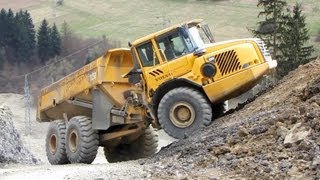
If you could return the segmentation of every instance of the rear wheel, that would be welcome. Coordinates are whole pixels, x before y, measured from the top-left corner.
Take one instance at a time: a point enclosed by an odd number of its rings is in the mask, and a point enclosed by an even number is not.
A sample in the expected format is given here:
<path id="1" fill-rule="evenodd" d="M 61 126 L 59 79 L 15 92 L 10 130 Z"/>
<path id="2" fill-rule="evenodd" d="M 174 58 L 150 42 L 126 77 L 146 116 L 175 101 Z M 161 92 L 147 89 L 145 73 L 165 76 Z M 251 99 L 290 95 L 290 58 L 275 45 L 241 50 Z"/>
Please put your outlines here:
<path id="1" fill-rule="evenodd" d="M 69 163 L 66 153 L 65 145 L 66 143 L 66 125 L 64 121 L 62 120 L 56 120 L 52 122 L 51 121 L 49 126 L 48 131 L 46 138 L 46 154 L 49 162 L 53 165 L 61 164 L 65 164 Z"/>
<path id="2" fill-rule="evenodd" d="M 157 134 L 151 126 L 148 127 L 148 128 L 144 130 L 143 134 L 137 139 L 133 142 L 129 144 L 121 144 L 114 148 L 110 149 L 106 147 L 104 147 L 104 151 L 106 159 L 111 163 L 116 162 L 132 160 L 148 157 L 156 153 L 158 145 L 158 136 Z"/>
<path id="3" fill-rule="evenodd" d="M 202 126 L 209 125 L 212 119 L 212 110 L 206 98 L 199 92 L 191 88 L 185 87 L 180 87 L 182 88 L 177 88 L 170 91 L 164 95 L 159 104 L 158 111 L 158 119 L 161 126 L 164 130 L 166 132 L 171 136 L 178 139 L 182 139 L 188 137 L 192 133 L 199 130 Z"/>
<path id="4" fill-rule="evenodd" d="M 76 116 L 71 119 L 68 124 L 67 134 L 66 141 L 66 148 L 67 156 L 70 162 L 73 163 L 85 163 L 89 164 L 92 163 L 96 156 L 98 148 L 99 143 L 98 140 L 98 135 L 97 131 L 92 129 L 92 122 L 89 117 L 81 116 Z"/>

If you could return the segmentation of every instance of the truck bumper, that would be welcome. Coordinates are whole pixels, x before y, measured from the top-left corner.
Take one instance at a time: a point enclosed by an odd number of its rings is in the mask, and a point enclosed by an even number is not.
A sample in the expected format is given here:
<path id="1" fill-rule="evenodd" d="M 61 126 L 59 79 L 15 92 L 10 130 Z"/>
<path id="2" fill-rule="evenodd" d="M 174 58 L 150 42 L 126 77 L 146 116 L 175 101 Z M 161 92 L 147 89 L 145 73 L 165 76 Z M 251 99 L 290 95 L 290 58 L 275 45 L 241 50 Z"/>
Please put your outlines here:
<path id="1" fill-rule="evenodd" d="M 238 96 L 252 88 L 256 83 L 257 81 L 261 79 L 264 75 L 269 74 L 270 70 L 275 68 L 277 65 L 277 60 L 273 60 L 262 64 L 251 67 L 240 72 L 222 79 L 204 86 L 203 87 L 204 90 L 207 96 L 210 100 L 213 103 L 223 101 Z"/>

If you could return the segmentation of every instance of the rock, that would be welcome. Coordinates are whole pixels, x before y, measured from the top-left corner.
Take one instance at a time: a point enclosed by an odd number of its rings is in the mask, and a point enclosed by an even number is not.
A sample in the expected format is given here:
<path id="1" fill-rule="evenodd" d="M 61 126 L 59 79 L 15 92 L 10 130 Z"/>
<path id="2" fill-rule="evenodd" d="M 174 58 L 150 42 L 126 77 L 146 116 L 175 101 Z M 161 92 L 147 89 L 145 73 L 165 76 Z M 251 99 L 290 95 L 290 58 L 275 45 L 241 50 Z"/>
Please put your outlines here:
<path id="1" fill-rule="evenodd" d="M 284 159 L 288 159 L 288 155 L 286 154 L 281 154 L 276 158 L 280 161 Z"/>
<path id="2" fill-rule="evenodd" d="M 305 116 L 305 117 L 309 119 L 309 120 L 312 119 L 316 118 L 317 116 L 315 113 L 311 112 L 310 113 L 306 113 Z"/>
<path id="3" fill-rule="evenodd" d="M 299 144 L 298 146 L 298 150 L 303 151 L 301 150 L 307 151 L 311 149 L 312 148 L 312 144 L 311 143 L 306 141 L 306 140 L 303 139 Z"/>
<path id="4" fill-rule="evenodd" d="M 250 133 L 246 130 L 248 129 L 245 129 L 245 128 L 241 126 L 239 129 L 238 134 L 240 137 L 244 137 L 248 135 Z"/>
<path id="5" fill-rule="evenodd" d="M 215 154 L 217 156 L 223 154 L 225 154 L 231 152 L 230 148 L 226 146 L 222 146 L 218 147 L 211 149 L 213 150 L 213 154 Z"/>
<path id="6" fill-rule="evenodd" d="M 288 175 L 292 177 L 296 177 L 302 174 L 300 173 L 298 168 L 294 166 L 294 167 L 291 168 L 287 173 Z"/>
<path id="7" fill-rule="evenodd" d="M 290 130 L 290 132 L 295 132 L 301 125 L 301 121 L 300 123 L 296 123 Z"/>
<path id="8" fill-rule="evenodd" d="M 273 168 L 267 167 L 265 169 L 264 167 L 264 172 L 269 173 L 273 170 L 271 169 Z"/>
<path id="9" fill-rule="evenodd" d="M 225 157 L 226 159 L 226 160 L 230 161 L 235 158 L 235 156 L 229 153 L 227 153 Z"/>
<path id="10" fill-rule="evenodd" d="M 281 137 L 285 138 L 286 136 L 289 132 L 289 131 L 286 127 L 282 126 L 279 126 L 277 129 L 277 135 Z"/>
<path id="11" fill-rule="evenodd" d="M 320 157 L 318 157 L 314 159 L 312 163 L 312 166 L 315 166 L 320 165 Z"/>
<path id="12" fill-rule="evenodd" d="M 270 164 L 268 161 L 264 160 L 259 163 L 263 166 L 269 166 Z"/>
<path id="13" fill-rule="evenodd" d="M 284 144 L 284 145 L 288 144 L 292 144 L 300 141 L 307 138 L 308 134 L 309 135 L 311 131 L 310 130 L 308 131 L 304 131 L 293 133 L 295 132 L 291 132 L 285 137 Z"/>
<path id="14" fill-rule="evenodd" d="M 261 134 L 266 132 L 267 130 L 268 132 L 268 128 L 265 126 L 257 126 L 259 127 L 254 127 L 254 128 L 250 130 L 250 134 L 255 135 Z"/>
<path id="15" fill-rule="evenodd" d="M 236 147 L 232 149 L 232 153 L 236 155 L 244 154 L 245 152 L 245 154 L 249 152 L 247 151 L 249 151 L 247 147 L 238 145 L 237 147 L 236 145 Z"/>
<path id="16" fill-rule="evenodd" d="M 304 106 L 300 106 L 299 108 L 299 112 L 300 114 L 304 114 L 305 112 L 306 111 Z"/>
<path id="17" fill-rule="evenodd" d="M 287 161 L 281 161 L 279 164 L 278 168 L 282 171 L 288 171 L 292 166 L 291 162 Z"/>

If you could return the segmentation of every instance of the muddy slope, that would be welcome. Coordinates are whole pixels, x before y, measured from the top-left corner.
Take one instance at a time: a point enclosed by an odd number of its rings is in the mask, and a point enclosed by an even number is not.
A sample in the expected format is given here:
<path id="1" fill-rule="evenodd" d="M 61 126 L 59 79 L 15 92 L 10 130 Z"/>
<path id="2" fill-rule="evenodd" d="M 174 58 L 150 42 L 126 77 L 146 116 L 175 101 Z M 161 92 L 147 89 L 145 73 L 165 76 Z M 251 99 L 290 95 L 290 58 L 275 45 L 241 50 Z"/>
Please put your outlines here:
<path id="1" fill-rule="evenodd" d="M 220 179 L 237 178 L 281 179 L 285 177 L 291 177 L 299 179 L 309 177 L 315 178 L 320 176 L 320 60 L 316 60 L 299 68 L 288 75 L 273 89 L 259 97 L 254 101 L 235 113 L 225 116 L 213 122 L 211 126 L 206 128 L 200 133 L 196 134 L 191 138 L 179 141 L 164 149 L 154 157 L 148 160 L 141 161 L 141 164 L 147 165 L 145 169 L 149 172 L 152 177 L 159 178 L 166 178 L 170 177 L 183 178 L 209 178 L 216 177 Z"/>

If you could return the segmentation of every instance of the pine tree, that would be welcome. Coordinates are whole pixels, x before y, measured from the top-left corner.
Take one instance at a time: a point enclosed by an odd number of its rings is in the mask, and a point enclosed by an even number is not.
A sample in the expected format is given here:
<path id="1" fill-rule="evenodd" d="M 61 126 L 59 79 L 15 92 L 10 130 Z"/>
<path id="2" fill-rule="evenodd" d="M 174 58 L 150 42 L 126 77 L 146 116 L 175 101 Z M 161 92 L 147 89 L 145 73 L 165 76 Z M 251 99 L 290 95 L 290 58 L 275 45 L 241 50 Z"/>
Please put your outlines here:
<path id="1" fill-rule="evenodd" d="M 7 25 L 6 26 L 7 18 L 7 14 L 6 10 L 2 8 L 0 12 L 0 67 L 2 70 L 2 65 L 5 60 L 4 48 L 5 44 L 5 36 L 6 34 L 5 29 Z"/>
<path id="2" fill-rule="evenodd" d="M 5 30 L 6 33 L 4 41 L 8 46 L 12 46 L 14 43 L 13 39 L 14 37 L 14 33 L 16 29 L 14 25 L 14 15 L 12 10 L 10 9 L 9 8 L 6 19 L 7 20 Z"/>
<path id="3" fill-rule="evenodd" d="M 50 57 L 54 57 L 60 55 L 61 49 L 61 40 L 60 35 L 57 28 L 56 24 L 54 24 L 52 28 L 52 30 L 50 34 L 51 43 L 52 51 L 52 56 Z"/>
<path id="4" fill-rule="evenodd" d="M 304 64 L 308 62 L 312 59 L 311 57 L 313 50 L 314 52 L 313 46 L 304 46 L 310 38 L 308 32 L 305 21 L 306 17 L 302 14 L 302 10 L 301 4 L 296 3 L 292 11 L 288 9 L 288 15 L 286 21 L 284 30 L 282 34 L 280 48 L 284 58 L 279 59 L 278 75 L 282 76 L 286 75 L 290 71 L 296 69 L 300 64 Z"/>
<path id="5" fill-rule="evenodd" d="M 16 62 L 15 55 L 14 47 L 16 46 L 17 27 L 15 23 L 15 17 L 13 12 L 10 8 L 7 13 L 6 20 L 6 26 L 4 27 L 5 31 L 4 40 L 5 46 L 4 51 L 6 56 L 6 60 L 8 60 L 8 62 L 12 64 Z"/>
<path id="6" fill-rule="evenodd" d="M 72 36 L 73 36 L 68 24 L 65 20 L 63 24 L 62 23 L 61 32 L 61 54 L 64 56 L 70 53 L 70 49 L 71 49 L 73 45 L 72 42 Z"/>
<path id="7" fill-rule="evenodd" d="M 27 44 L 26 46 L 28 50 L 28 53 L 27 57 L 28 59 L 34 54 L 34 50 L 36 46 L 36 42 L 35 37 L 36 33 L 34 27 L 33 21 L 31 16 L 29 12 L 27 11 L 26 10 L 23 14 L 23 20 L 27 33 Z"/>
<path id="8" fill-rule="evenodd" d="M 35 34 L 34 27 L 30 14 L 26 11 L 24 11 L 20 10 L 16 15 L 14 19 L 15 19 L 14 23 L 16 31 L 15 30 L 13 41 L 15 42 L 11 48 L 15 51 L 14 55 L 16 58 L 18 63 L 22 62 L 26 62 L 30 60 L 31 56 L 34 54 L 35 40 Z"/>
<path id="9" fill-rule="evenodd" d="M 52 51 L 51 44 L 50 35 L 51 29 L 48 25 L 48 22 L 44 19 L 41 24 L 38 31 L 37 36 L 37 45 L 38 55 L 42 63 L 46 62 L 50 58 L 52 54 L 51 49 Z"/>
<path id="10" fill-rule="evenodd" d="M 255 36 L 264 40 L 266 44 L 270 49 L 272 53 L 273 58 L 278 58 L 280 54 L 279 53 L 278 48 L 279 50 L 279 39 L 281 38 L 283 27 L 284 20 L 285 16 L 283 12 L 286 5 L 286 1 L 280 0 L 259 0 L 259 1 L 257 5 L 258 7 L 262 7 L 263 9 L 258 15 L 258 17 L 264 16 L 264 20 L 259 22 L 258 23 L 259 26 L 257 30 L 252 30 L 252 31 Z"/>
<path id="11" fill-rule="evenodd" d="M 7 33 L 6 29 L 8 25 L 7 24 L 7 14 L 6 10 L 2 8 L 0 12 L 0 50 L 2 46 L 3 47 L 4 47 L 6 43 L 5 40 L 5 36 L 6 38 Z"/>

